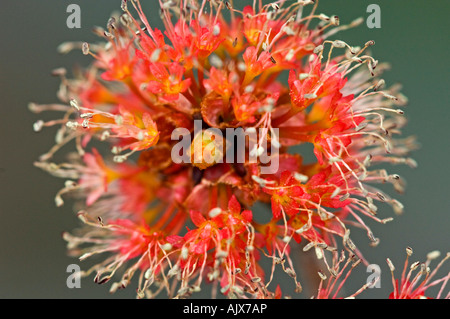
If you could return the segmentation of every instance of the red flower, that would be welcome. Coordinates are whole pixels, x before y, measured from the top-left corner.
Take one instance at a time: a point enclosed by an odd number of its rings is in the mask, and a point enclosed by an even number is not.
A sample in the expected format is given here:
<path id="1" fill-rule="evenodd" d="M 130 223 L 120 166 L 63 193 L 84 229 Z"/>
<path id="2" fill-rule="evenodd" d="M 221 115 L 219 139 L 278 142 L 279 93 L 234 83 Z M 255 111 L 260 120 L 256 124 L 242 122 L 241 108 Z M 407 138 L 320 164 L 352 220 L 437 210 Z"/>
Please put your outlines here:
<path id="1" fill-rule="evenodd" d="M 149 91 L 155 94 L 161 94 L 162 98 L 168 101 L 173 101 L 178 99 L 180 93 L 182 93 L 186 91 L 190 84 L 190 79 L 183 80 L 184 68 L 180 65 L 176 63 L 169 64 L 168 70 L 162 63 L 155 63 L 150 66 L 150 73 L 157 79 L 154 81 L 148 81 L 147 87 Z"/>
<path id="2" fill-rule="evenodd" d="M 414 160 L 404 156 L 415 146 L 411 139 L 394 140 L 404 124 L 395 89 L 382 90 L 383 81 L 372 81 L 378 61 L 364 53 L 373 41 L 358 49 L 338 40 L 331 41 L 326 38 L 340 29 L 331 29 L 339 24 L 338 18 L 313 13 L 305 14 L 308 1 L 263 3 L 256 2 L 240 11 L 226 1 L 159 1 L 164 30 L 153 29 L 138 1 L 122 1 L 123 15 L 109 19 L 106 30 L 95 29 L 106 42 L 90 46 L 82 44 L 83 54 L 91 54 L 96 62 L 70 80 L 59 70 L 63 83 L 58 93 L 62 104 L 30 105 L 33 111 L 63 111 L 62 119 L 35 122 L 36 131 L 48 126 L 61 125 L 56 137 L 56 144 L 35 164 L 56 176 L 69 179 L 55 198 L 59 207 L 63 204 L 62 196 L 72 192 L 79 198 L 84 226 L 75 236 L 65 234 L 71 253 L 84 259 L 95 253 L 109 253 L 109 257 L 95 267 L 98 282 L 108 281 L 120 267 L 124 275 L 112 287 L 112 291 L 127 284 L 136 271 L 140 271 L 138 297 L 152 297 L 163 291 L 172 297 L 186 297 L 199 290 L 203 281 L 213 282 L 213 296 L 219 291 L 228 297 L 279 298 L 282 294 L 278 284 L 277 269 L 281 269 L 294 280 L 296 292 L 302 291 L 297 273 L 302 272 L 291 257 L 297 242 L 314 249 L 319 260 L 332 251 L 334 267 L 340 268 L 334 252 L 340 246 L 363 258 L 349 234 L 352 226 L 365 229 L 371 242 L 376 245 L 377 240 L 365 219 L 386 223 L 390 218 L 378 219 L 376 201 L 389 203 L 398 214 L 403 208 L 402 204 L 376 188 L 373 183 L 391 183 L 401 192 L 404 186 L 397 175 L 370 169 L 372 163 L 406 163 L 414 167 Z M 58 164 L 50 162 L 54 154 L 71 141 L 75 142 L 76 153 L 65 163 Z M 333 298 L 336 281 L 319 288 L 318 298 Z M 311 162 L 306 162 L 308 147 L 296 155 L 293 147 L 311 144 Z M 414 284 L 402 284 L 405 295 L 411 296 Z M 260 258 L 268 258 L 272 266 L 263 270 Z M 256 205 L 267 206 L 271 213 L 263 214 Z M 422 288 L 414 296 L 422 295 Z"/>
<path id="3" fill-rule="evenodd" d="M 277 219 L 281 218 L 283 210 L 288 216 L 293 216 L 299 213 L 299 210 L 302 205 L 302 199 L 308 199 L 309 195 L 305 193 L 302 187 L 298 181 L 294 178 L 291 172 L 286 171 L 281 174 L 279 183 L 275 186 L 271 186 L 264 189 L 265 192 L 271 194 L 271 198 L 272 212 L 274 218 Z"/>

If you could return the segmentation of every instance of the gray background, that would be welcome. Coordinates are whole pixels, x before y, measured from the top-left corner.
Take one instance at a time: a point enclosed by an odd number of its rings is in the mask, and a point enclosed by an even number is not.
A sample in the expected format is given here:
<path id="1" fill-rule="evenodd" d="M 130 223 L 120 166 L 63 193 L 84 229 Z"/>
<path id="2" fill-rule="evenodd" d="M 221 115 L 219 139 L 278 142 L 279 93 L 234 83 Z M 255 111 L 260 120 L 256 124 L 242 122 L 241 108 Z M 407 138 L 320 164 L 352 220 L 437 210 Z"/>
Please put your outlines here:
<path id="1" fill-rule="evenodd" d="M 88 64 L 90 59 L 77 52 L 62 57 L 56 53 L 56 47 L 63 41 L 97 41 L 90 31 L 93 25 L 104 26 L 111 12 L 120 9 L 120 0 L 73 1 L 35 0 L 2 1 L 0 25 L 0 188 L 0 298 L 109 298 L 108 287 L 98 286 L 92 282 L 92 277 L 82 280 L 82 289 L 67 289 L 66 284 L 66 267 L 77 260 L 67 257 L 61 232 L 77 227 L 78 221 L 71 211 L 70 204 L 60 208 L 55 208 L 53 197 L 64 181 L 49 176 L 32 166 L 34 160 L 52 146 L 55 130 L 47 129 L 38 134 L 33 132 L 32 125 L 40 116 L 27 111 L 28 102 L 48 103 L 55 102 L 59 80 L 48 75 L 52 69 L 63 66 L 69 69 L 75 63 Z M 369 29 L 364 25 L 334 36 L 353 45 L 362 45 L 369 39 L 377 41 L 372 53 L 378 60 L 390 62 L 393 68 L 384 77 L 388 85 L 400 81 L 404 86 L 403 93 L 411 100 L 405 114 L 410 119 L 404 135 L 416 135 L 423 147 L 413 155 L 420 165 L 415 170 L 400 166 L 388 167 L 389 172 L 397 172 L 408 181 L 407 193 L 398 197 L 406 207 L 405 214 L 395 218 L 394 222 L 382 226 L 369 222 L 377 237 L 382 238 L 378 248 L 370 248 L 364 232 L 354 231 L 355 240 L 371 262 L 379 264 L 382 270 L 381 288 L 368 290 L 360 298 L 384 298 L 391 292 L 390 276 L 384 259 L 389 256 L 400 271 L 405 255 L 405 246 L 414 247 L 415 260 L 423 260 L 427 252 L 437 249 L 444 253 L 449 251 L 450 176 L 448 164 L 450 155 L 448 126 L 449 114 L 449 17 L 450 0 L 374 0 L 368 1 L 352 0 L 320 0 L 319 12 L 338 15 L 344 24 L 360 16 L 367 17 L 366 8 L 369 3 L 378 3 L 382 11 L 382 29 Z M 68 29 L 66 25 L 66 6 L 71 3 L 80 4 L 82 11 L 82 29 Z M 364 268 L 357 268 L 346 291 L 351 293 L 363 284 L 368 274 Z M 142 0 L 153 25 L 161 26 L 156 9 L 156 1 Z M 111 298 L 134 298 L 134 286 L 115 294 Z M 383 217 L 393 216 L 392 210 L 385 208 L 379 214 Z"/>

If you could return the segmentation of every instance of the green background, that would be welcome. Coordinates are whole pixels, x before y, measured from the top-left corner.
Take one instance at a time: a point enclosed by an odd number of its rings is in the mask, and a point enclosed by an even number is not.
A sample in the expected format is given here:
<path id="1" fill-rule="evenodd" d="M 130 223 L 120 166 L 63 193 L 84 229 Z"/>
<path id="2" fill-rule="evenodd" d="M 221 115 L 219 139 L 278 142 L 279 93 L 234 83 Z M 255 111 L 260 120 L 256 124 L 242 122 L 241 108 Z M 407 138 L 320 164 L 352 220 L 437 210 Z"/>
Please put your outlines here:
<path id="1" fill-rule="evenodd" d="M 60 233 L 75 228 L 79 223 L 68 204 L 60 209 L 54 206 L 54 194 L 63 186 L 63 180 L 54 178 L 33 167 L 33 162 L 53 145 L 55 129 L 45 129 L 39 134 L 33 132 L 32 124 L 42 116 L 30 113 L 27 109 L 28 102 L 47 103 L 55 102 L 59 80 L 50 76 L 50 70 L 64 66 L 69 70 L 74 63 L 85 65 L 91 61 L 78 51 L 65 56 L 58 55 L 55 48 L 64 41 L 97 41 L 90 31 L 93 25 L 105 26 L 111 12 L 120 9 L 120 0 L 71 1 L 55 0 L 18 0 L 2 2 L 0 25 L 0 271 L 0 298 L 109 298 L 108 287 L 95 285 L 90 277 L 81 281 L 81 289 L 67 289 L 66 284 L 66 267 L 78 260 L 66 256 L 66 249 Z M 386 225 L 368 222 L 381 243 L 377 248 L 370 248 L 364 232 L 353 231 L 354 240 L 372 263 L 379 264 L 382 270 L 381 288 L 368 290 L 360 298 L 386 298 L 392 289 L 389 272 L 385 259 L 390 257 L 399 272 L 405 258 L 405 246 L 411 246 L 415 253 L 412 261 L 423 261 L 427 252 L 438 249 L 444 254 L 450 249 L 449 215 L 450 211 L 449 128 L 449 28 L 450 0 L 369 0 L 320 0 L 319 12 L 338 15 L 343 25 L 361 16 L 367 17 L 366 9 L 368 4 L 375 3 L 381 6 L 381 29 L 370 29 L 364 24 L 357 28 L 335 35 L 332 39 L 341 39 L 352 45 L 362 45 L 372 38 L 376 43 L 371 52 L 377 60 L 391 62 L 392 68 L 384 77 L 388 85 L 399 82 L 404 86 L 403 92 L 411 101 L 405 110 L 409 122 L 403 134 L 417 136 L 422 148 L 412 155 L 420 163 L 417 169 L 399 166 L 387 167 L 389 172 L 400 174 L 408 183 L 406 194 L 397 197 L 405 206 L 405 213 Z M 66 7 L 72 3 L 80 4 L 82 15 L 82 29 L 68 29 Z M 346 291 L 350 294 L 363 285 L 369 273 L 360 265 L 350 278 Z M 161 26 L 156 1 L 142 0 L 152 25 Z M 115 294 L 110 298 L 133 298 L 135 294 L 134 286 Z M 394 215 L 390 208 L 385 207 L 378 213 L 383 218 Z M 448 264 L 441 274 L 450 270 Z M 310 298 L 309 292 L 300 297 Z M 281 278 L 288 281 L 287 276 Z"/>

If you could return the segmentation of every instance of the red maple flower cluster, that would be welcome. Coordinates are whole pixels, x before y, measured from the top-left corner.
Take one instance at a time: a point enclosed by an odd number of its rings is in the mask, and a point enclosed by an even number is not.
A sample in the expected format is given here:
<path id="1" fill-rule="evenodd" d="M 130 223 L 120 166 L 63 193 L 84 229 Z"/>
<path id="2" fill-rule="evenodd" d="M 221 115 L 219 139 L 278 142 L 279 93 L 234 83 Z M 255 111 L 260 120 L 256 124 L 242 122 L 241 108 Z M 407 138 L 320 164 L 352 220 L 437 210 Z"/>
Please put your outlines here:
<path id="1" fill-rule="evenodd" d="M 415 146 L 411 138 L 396 138 L 405 122 L 400 108 L 406 101 L 396 86 L 386 90 L 378 77 L 386 67 L 365 52 L 375 43 L 371 40 L 361 47 L 353 47 L 340 40 L 327 40 L 340 29 L 339 18 L 316 14 L 317 1 L 278 2 L 264 5 L 255 3 L 240 10 L 227 1 L 160 1 L 164 32 L 151 26 L 138 0 L 123 2 L 121 15 L 109 19 L 106 29 L 94 29 L 105 41 L 101 44 L 62 44 L 63 51 L 79 47 L 83 53 L 94 58 L 93 64 L 69 80 L 64 69 L 54 71 L 61 77 L 60 104 L 30 105 L 33 111 L 63 111 L 62 120 L 35 123 L 35 130 L 59 123 L 55 146 L 35 164 L 56 176 L 69 180 L 55 199 L 60 206 L 66 193 L 73 193 L 83 206 L 79 216 L 85 225 L 74 234 L 65 234 L 71 254 L 83 260 L 94 254 L 109 254 L 107 258 L 83 274 L 96 273 L 95 281 L 105 284 L 122 267 L 123 276 L 111 286 L 112 291 L 127 286 L 136 271 L 140 273 L 138 297 L 152 297 L 163 291 L 170 297 L 184 297 L 200 290 L 203 281 L 213 283 L 217 290 L 229 297 L 278 297 L 281 289 L 272 287 L 274 271 L 278 266 L 295 280 L 296 290 L 301 291 L 296 268 L 291 258 L 295 242 L 314 248 L 319 259 L 325 258 L 326 251 L 335 251 L 339 245 L 364 260 L 350 236 L 350 226 L 364 228 L 373 244 L 379 242 L 366 223 L 367 219 L 385 223 L 393 218 L 378 218 L 376 202 L 386 202 L 401 214 L 402 204 L 376 188 L 373 183 L 392 183 L 398 192 L 404 188 L 398 175 L 369 167 L 380 162 L 416 164 L 407 154 Z M 219 161 L 226 154 L 219 149 L 208 162 L 203 152 L 216 140 L 205 132 L 212 128 L 222 131 L 240 128 L 247 132 L 259 131 L 257 147 L 250 150 L 249 141 L 234 151 L 239 154 L 271 154 L 271 159 L 279 164 L 271 174 L 262 169 L 266 163 L 259 161 Z M 173 150 L 177 142 L 171 133 L 182 128 L 193 138 L 188 145 L 188 162 L 173 160 Z M 50 162 L 55 152 L 73 140 L 77 151 L 62 165 Z M 294 145 L 310 144 L 317 161 L 306 163 L 301 154 L 290 151 Z M 257 203 L 267 204 L 272 211 L 267 222 L 253 206 Z M 264 257 L 272 261 L 272 271 L 264 270 L 259 262 Z M 193 135 L 196 120 L 201 122 L 200 134 Z M 362 21 L 356 20 L 342 29 L 358 25 Z M 261 140 L 272 142 L 263 150 Z M 106 144 L 111 153 L 103 152 Z"/>

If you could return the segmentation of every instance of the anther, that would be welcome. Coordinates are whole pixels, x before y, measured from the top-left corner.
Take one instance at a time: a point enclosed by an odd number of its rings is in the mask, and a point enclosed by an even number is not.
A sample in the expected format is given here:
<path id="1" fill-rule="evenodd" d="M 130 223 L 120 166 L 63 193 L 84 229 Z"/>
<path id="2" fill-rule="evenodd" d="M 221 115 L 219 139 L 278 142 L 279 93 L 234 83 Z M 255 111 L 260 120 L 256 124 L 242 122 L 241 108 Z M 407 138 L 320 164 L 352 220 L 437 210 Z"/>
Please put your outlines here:
<path id="1" fill-rule="evenodd" d="M 94 115 L 94 113 L 84 113 L 80 115 L 80 118 L 85 119 L 89 119 L 93 117 Z"/>
<path id="2" fill-rule="evenodd" d="M 110 133 L 109 131 L 105 131 L 103 132 L 102 133 L 100 139 L 101 141 L 105 141 L 106 139 L 110 137 Z"/>
<path id="3" fill-rule="evenodd" d="M 210 61 L 211 65 L 217 68 L 222 68 L 224 64 L 221 58 L 219 57 L 215 54 L 211 54 L 210 57 Z"/>
<path id="4" fill-rule="evenodd" d="M 296 274 L 293 269 L 289 268 L 288 268 L 286 269 L 285 270 L 285 271 L 290 277 L 295 278 L 296 276 Z"/>
<path id="5" fill-rule="evenodd" d="M 120 22 L 125 26 L 129 26 L 132 22 L 132 20 L 128 14 L 125 13 L 120 16 Z"/>
<path id="6" fill-rule="evenodd" d="M 325 281 L 327 278 L 327 276 L 320 270 L 319 269 L 318 274 L 321 279 L 321 280 Z"/>
<path id="7" fill-rule="evenodd" d="M 410 158 L 406 158 L 405 161 L 406 164 L 412 168 L 417 168 L 418 166 L 418 164 L 414 159 Z"/>
<path id="8" fill-rule="evenodd" d="M 127 5 L 127 0 L 122 0 L 121 3 L 121 9 L 125 12 L 129 11 L 128 10 Z"/>
<path id="9" fill-rule="evenodd" d="M 360 17 L 356 19 L 349 24 L 350 27 L 355 27 L 363 23 L 364 22 L 364 18 Z"/>
<path id="10" fill-rule="evenodd" d="M 88 55 L 90 51 L 89 44 L 87 42 L 83 42 L 82 47 L 82 52 L 84 55 Z"/>
<path id="11" fill-rule="evenodd" d="M 371 156 L 370 154 L 366 156 L 363 162 L 363 164 L 365 167 L 369 167 L 372 159 L 372 154 Z"/>
<path id="12" fill-rule="evenodd" d="M 413 263 L 410 267 L 411 270 L 413 271 L 419 267 L 420 263 L 418 260 L 417 262 Z"/>
<path id="13" fill-rule="evenodd" d="M 330 164 L 333 164 L 337 162 L 341 162 L 343 160 L 339 157 L 330 157 L 328 161 L 329 161 Z"/>
<path id="14" fill-rule="evenodd" d="M 394 96 L 387 93 L 383 92 L 383 96 L 391 100 L 396 100 L 394 101 L 398 100 L 397 97 Z"/>
<path id="15" fill-rule="evenodd" d="M 67 180 L 66 182 L 65 180 L 64 186 L 65 184 L 65 188 L 69 189 L 74 188 L 77 186 L 77 183 L 71 180 Z"/>
<path id="16" fill-rule="evenodd" d="M 407 247 L 406 250 L 407 256 L 410 257 L 413 253 L 413 249 L 411 247 Z"/>
<path id="17" fill-rule="evenodd" d="M 304 246 L 303 251 L 305 252 L 310 250 L 315 244 L 314 242 L 312 242 L 308 243 L 308 244 Z"/>
<path id="18" fill-rule="evenodd" d="M 44 125 L 44 122 L 41 120 L 36 121 L 33 125 L 33 130 L 36 132 L 40 132 L 42 129 Z"/>
<path id="19" fill-rule="evenodd" d="M 303 80 L 309 77 L 311 75 L 308 73 L 300 73 L 299 75 L 299 79 L 302 80 Z"/>
<path id="20" fill-rule="evenodd" d="M 329 271 L 332 277 L 336 278 L 338 275 L 337 271 L 333 269 L 329 269 Z"/>
<path id="21" fill-rule="evenodd" d="M 301 234 L 302 233 L 309 228 L 309 225 L 306 224 L 304 225 L 300 228 L 295 231 L 297 234 Z"/>
<path id="22" fill-rule="evenodd" d="M 433 260 L 439 257 L 440 257 L 441 254 L 440 251 L 434 250 L 436 251 L 433 251 L 427 254 L 427 259 L 429 260 Z"/>
<path id="23" fill-rule="evenodd" d="M 391 272 L 394 272 L 395 268 L 392 262 L 388 257 L 386 260 Z"/>
<path id="24" fill-rule="evenodd" d="M 293 29 L 288 26 L 285 26 L 283 29 L 283 30 L 288 36 L 292 36 L 296 35 L 296 33 Z"/>
<path id="25" fill-rule="evenodd" d="M 385 195 L 380 192 L 377 192 L 376 194 L 378 197 L 382 202 L 386 202 L 386 198 Z"/>
<path id="26" fill-rule="evenodd" d="M 376 91 L 378 91 L 380 88 L 384 87 L 385 83 L 385 80 L 382 79 L 378 81 L 376 85 L 375 85 L 373 90 Z"/>
<path id="27" fill-rule="evenodd" d="M 316 47 L 313 51 L 314 54 L 318 54 L 322 52 L 324 47 L 322 46 L 324 45 L 320 45 Z"/>
<path id="28" fill-rule="evenodd" d="M 148 279 L 153 276 L 153 271 L 150 267 L 149 269 L 147 269 L 144 275 L 144 277 L 146 280 L 150 280 Z"/>
<path id="29" fill-rule="evenodd" d="M 176 263 L 169 271 L 167 275 L 170 278 L 178 274 L 179 272 L 179 267 Z"/>
<path id="30" fill-rule="evenodd" d="M 222 213 L 222 209 L 218 207 L 216 207 L 209 211 L 208 216 L 209 214 L 209 217 L 213 218 L 221 214 Z"/>
<path id="31" fill-rule="evenodd" d="M 252 179 L 257 183 L 259 184 L 259 186 L 263 188 L 266 187 L 268 181 L 259 177 L 255 175 L 252 175 Z"/>
<path id="32" fill-rule="evenodd" d="M 52 76 L 62 76 L 66 75 L 67 71 L 65 68 L 58 68 L 54 69 L 51 73 Z"/>
<path id="33" fill-rule="evenodd" d="M 221 251 L 218 251 L 215 257 L 218 259 L 222 259 L 228 257 L 228 252 L 223 250 L 219 250 Z"/>
<path id="34" fill-rule="evenodd" d="M 389 218 L 386 218 L 382 220 L 381 219 L 381 223 L 385 224 L 394 220 L 392 217 L 387 217 Z"/>
<path id="35" fill-rule="evenodd" d="M 120 153 L 122 150 L 122 148 L 118 146 L 113 146 L 111 150 L 111 153 L 116 154 L 116 155 Z"/>
<path id="36" fill-rule="evenodd" d="M 183 247 L 181 250 L 181 252 L 180 257 L 184 260 L 186 260 L 188 258 L 189 254 L 188 248 L 187 247 Z"/>
<path id="37" fill-rule="evenodd" d="M 374 215 L 375 213 L 376 215 L 376 213 L 378 209 L 378 207 L 372 203 L 368 203 L 368 207 Z"/>
<path id="38" fill-rule="evenodd" d="M 320 14 L 319 14 L 318 18 L 323 21 L 329 21 L 330 19 L 328 16 L 322 13 Z"/>
<path id="39" fill-rule="evenodd" d="M 282 146 L 281 145 L 277 139 L 273 138 L 271 141 L 271 145 L 276 148 L 278 149 Z"/>
<path id="40" fill-rule="evenodd" d="M 72 42 L 62 42 L 57 48 L 57 52 L 61 54 L 66 54 L 73 50 L 75 47 L 74 43 Z"/>
<path id="41" fill-rule="evenodd" d="M 316 99 L 317 97 L 317 95 L 312 93 L 308 94 L 305 94 L 304 97 L 306 99 Z"/>
<path id="42" fill-rule="evenodd" d="M 244 270 L 244 274 L 247 275 L 250 269 L 250 265 L 251 267 L 250 263 L 246 262 L 246 265 Z"/>
<path id="43" fill-rule="evenodd" d="M 214 24 L 213 30 L 213 34 L 214 36 L 218 36 L 219 35 L 221 30 L 220 31 L 220 26 L 216 24 L 215 26 Z"/>
<path id="44" fill-rule="evenodd" d="M 80 109 L 76 100 L 74 99 L 70 99 L 70 103 L 69 101 L 71 107 L 75 108 L 78 112 Z"/>
<path id="45" fill-rule="evenodd" d="M 127 160 L 127 156 L 123 155 L 117 155 L 113 157 L 113 161 L 117 163 L 122 163 L 126 161 Z"/>
<path id="46" fill-rule="evenodd" d="M 112 17 L 108 20 L 107 24 L 107 28 L 110 29 L 115 29 L 116 27 L 115 28 L 116 19 L 113 17 Z"/>
<path id="47" fill-rule="evenodd" d="M 30 102 L 28 105 L 28 110 L 34 113 L 39 113 L 41 112 L 40 108 L 36 103 Z"/>
<path id="48" fill-rule="evenodd" d="M 77 129 L 79 124 L 77 122 L 73 121 L 69 121 L 66 123 L 66 127 L 69 127 L 67 128 L 75 130 Z"/>
<path id="49" fill-rule="evenodd" d="M 103 33 L 104 36 L 109 39 L 112 40 L 116 37 L 111 33 L 105 30 Z"/>
<path id="50" fill-rule="evenodd" d="M 330 23 L 335 26 L 339 26 L 340 22 L 339 17 L 335 15 L 336 16 L 332 16 L 330 19 Z"/>
<path id="51" fill-rule="evenodd" d="M 289 243 L 291 239 L 291 237 L 289 236 L 284 236 L 286 237 L 282 237 L 284 238 L 282 239 L 284 243 Z"/>
<path id="52" fill-rule="evenodd" d="M 349 237 L 346 242 L 348 246 L 351 250 L 355 250 L 356 248 L 355 244 L 353 242 Z"/>
<path id="53" fill-rule="evenodd" d="M 323 257 L 323 252 L 321 248 L 317 246 L 316 245 L 315 250 L 316 256 L 318 260 L 321 260 Z"/>
<path id="54" fill-rule="evenodd" d="M 114 118 L 115 123 L 118 125 L 122 125 L 123 123 L 123 117 L 120 115 L 116 115 Z"/>
<path id="55" fill-rule="evenodd" d="M 336 40 L 334 41 L 333 41 L 332 45 L 334 46 L 332 47 L 341 48 L 345 48 L 346 46 L 345 42 L 344 42 L 340 40 Z"/>
<path id="56" fill-rule="evenodd" d="M 179 295 L 184 295 L 189 291 L 189 287 L 183 287 L 179 289 L 177 293 Z"/>
<path id="57" fill-rule="evenodd" d="M 172 249 L 172 245 L 169 243 L 165 243 L 167 244 L 161 245 L 161 249 L 165 251 L 168 251 Z"/>
<path id="58" fill-rule="evenodd" d="M 231 285 L 226 285 L 220 289 L 220 292 L 223 294 L 227 291 L 229 290 L 230 286 Z"/>
<path id="59" fill-rule="evenodd" d="M 80 211 L 77 213 L 77 217 L 84 223 L 87 223 L 88 221 L 86 215 L 87 215 L 86 211 Z"/>
<path id="60" fill-rule="evenodd" d="M 306 183 L 308 180 L 308 176 L 302 174 L 297 172 L 295 172 L 294 175 L 294 179 L 295 179 L 301 183 Z"/>
<path id="61" fill-rule="evenodd" d="M 354 268 L 358 266 L 362 261 L 363 260 L 359 259 L 357 260 L 352 264 L 352 268 Z"/>
<path id="62" fill-rule="evenodd" d="M 398 215 L 402 214 L 404 210 L 404 205 L 400 202 L 399 201 L 394 199 L 394 200 L 391 201 L 391 204 L 395 213 Z"/>
<path id="63" fill-rule="evenodd" d="M 140 131 L 139 131 L 137 135 L 137 139 L 140 141 L 144 140 L 144 139 L 146 135 L 146 132 L 145 134 L 142 130 Z"/>
<path id="64" fill-rule="evenodd" d="M 83 123 L 81 124 L 83 128 L 89 128 L 89 119 L 85 119 L 81 122 Z"/>
<path id="65" fill-rule="evenodd" d="M 386 152 L 386 153 L 390 154 L 392 152 L 392 148 L 390 143 L 387 141 L 385 141 L 384 144 Z"/>
<path id="66" fill-rule="evenodd" d="M 272 8 L 276 11 L 280 9 L 280 6 L 279 5 L 275 3 L 272 3 L 270 4 Z"/>
<path id="67" fill-rule="evenodd" d="M 64 205 L 64 202 L 61 196 L 59 195 L 58 194 L 55 198 L 55 203 L 57 207 L 60 207 Z"/>

